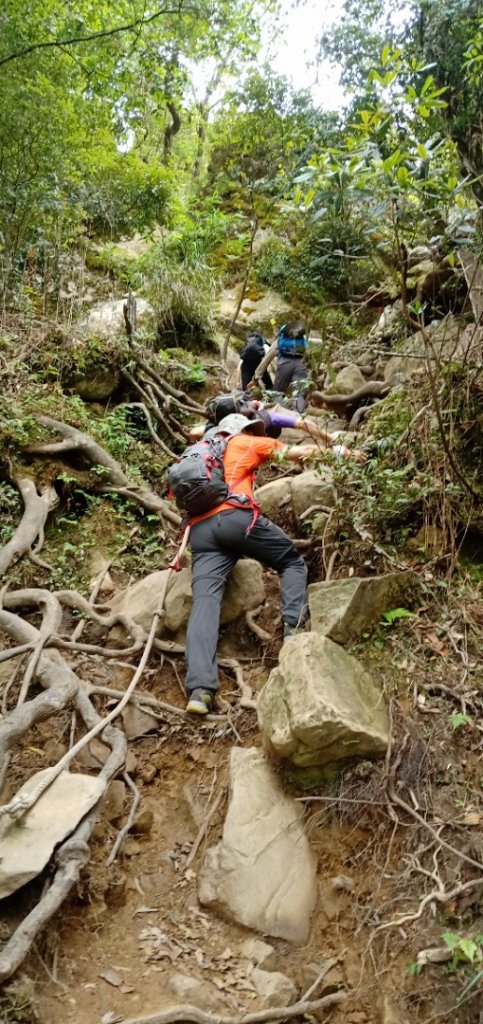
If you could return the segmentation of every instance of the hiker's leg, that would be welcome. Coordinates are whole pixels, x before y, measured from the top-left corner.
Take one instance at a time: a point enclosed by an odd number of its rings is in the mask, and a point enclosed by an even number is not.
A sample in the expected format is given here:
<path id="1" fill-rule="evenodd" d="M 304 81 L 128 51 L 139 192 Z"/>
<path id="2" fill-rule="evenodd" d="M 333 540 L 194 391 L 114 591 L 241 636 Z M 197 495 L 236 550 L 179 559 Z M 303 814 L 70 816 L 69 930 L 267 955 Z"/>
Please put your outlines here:
<path id="1" fill-rule="evenodd" d="M 289 537 L 277 526 L 261 515 L 254 526 L 247 532 L 253 517 L 251 512 L 242 510 L 223 513 L 215 518 L 219 520 L 219 545 L 228 548 L 238 556 L 251 557 L 275 569 L 280 577 L 283 621 L 294 628 L 302 624 L 306 616 L 306 597 L 307 567 L 305 561 L 297 551 Z"/>
<path id="2" fill-rule="evenodd" d="M 190 691 L 197 688 L 216 691 L 219 685 L 216 656 L 219 628 L 221 606 L 227 579 L 231 570 L 235 564 L 238 556 L 229 550 L 221 550 L 217 545 L 214 527 L 217 515 L 192 526 L 190 541 L 192 556 L 192 589 L 193 601 L 187 629 L 186 658 L 186 689 Z"/>
<path id="3" fill-rule="evenodd" d="M 283 394 L 287 394 L 292 381 L 293 359 L 286 357 L 278 357 L 277 366 L 274 383 L 274 390 Z"/>
<path id="4" fill-rule="evenodd" d="M 293 393 L 292 408 L 300 414 L 304 411 L 306 403 L 306 396 L 308 389 L 307 382 L 310 376 L 310 371 L 302 359 L 293 359 L 294 366 L 292 368 L 292 381 L 291 392 Z"/>

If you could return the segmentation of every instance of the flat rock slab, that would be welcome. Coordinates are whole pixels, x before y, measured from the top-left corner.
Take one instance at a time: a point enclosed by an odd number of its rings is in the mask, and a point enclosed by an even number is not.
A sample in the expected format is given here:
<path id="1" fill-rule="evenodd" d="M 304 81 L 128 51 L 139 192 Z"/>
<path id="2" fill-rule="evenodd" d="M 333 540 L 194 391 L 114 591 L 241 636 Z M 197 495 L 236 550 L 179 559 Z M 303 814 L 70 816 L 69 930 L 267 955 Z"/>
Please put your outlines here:
<path id="1" fill-rule="evenodd" d="M 310 925 L 310 917 L 316 902 L 316 860 L 304 831 L 302 806 L 284 793 L 278 780 L 260 750 L 255 748 L 233 748 L 230 757 L 230 799 L 221 842 L 207 851 L 198 881 L 199 901 L 229 919 L 267 935 L 276 936 L 301 945 L 307 941 Z"/>
<path id="2" fill-rule="evenodd" d="M 281 649 L 279 666 L 273 670 L 259 697 L 257 707 L 259 726 L 268 750 L 279 758 L 290 760 L 297 767 L 329 765 L 357 757 L 381 757 L 385 755 L 389 740 L 389 723 L 384 699 L 361 664 L 331 640 L 312 632 L 294 636 Z"/>
<path id="3" fill-rule="evenodd" d="M 7 815 L 0 819 L 0 899 L 8 896 L 39 874 L 47 864 L 56 846 L 72 833 L 82 819 L 103 795 L 106 787 L 104 780 L 94 777 L 63 771 L 41 796 L 33 807 L 20 819 L 14 820 Z M 20 795 L 30 793 L 51 769 L 46 769 L 37 773 L 19 790 Z"/>
<path id="4" fill-rule="evenodd" d="M 308 588 L 308 598 L 312 631 L 327 637 L 340 644 L 348 644 L 360 639 L 363 632 L 373 627 L 381 620 L 384 613 L 397 607 L 406 606 L 412 607 L 420 595 L 421 585 L 418 575 L 410 570 L 376 577 L 343 579 L 311 584 Z"/>

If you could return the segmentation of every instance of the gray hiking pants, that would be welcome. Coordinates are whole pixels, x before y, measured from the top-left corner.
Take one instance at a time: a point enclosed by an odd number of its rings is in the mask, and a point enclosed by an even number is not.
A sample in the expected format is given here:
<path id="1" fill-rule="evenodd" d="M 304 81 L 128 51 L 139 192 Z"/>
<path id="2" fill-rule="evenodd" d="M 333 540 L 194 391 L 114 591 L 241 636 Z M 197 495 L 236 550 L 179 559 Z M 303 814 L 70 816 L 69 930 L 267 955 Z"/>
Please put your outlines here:
<path id="1" fill-rule="evenodd" d="M 284 356 L 280 356 L 277 361 L 277 367 L 274 384 L 274 390 L 285 394 L 293 390 L 292 408 L 301 413 L 305 407 L 305 389 L 301 386 L 299 382 L 308 380 L 311 373 L 301 357 Z"/>
<path id="2" fill-rule="evenodd" d="M 303 621 L 306 611 L 306 594 L 307 566 L 290 539 L 281 529 L 261 515 L 249 533 L 245 532 L 252 522 L 253 514 L 251 510 L 232 509 L 216 514 L 191 527 L 190 544 L 192 555 L 192 582 L 193 602 L 187 630 L 186 660 L 187 664 L 186 689 L 190 691 L 198 687 L 213 690 L 219 689 L 216 655 L 222 599 L 229 574 L 240 557 L 250 557 L 276 570 L 280 576 L 283 620 L 294 628 Z"/>

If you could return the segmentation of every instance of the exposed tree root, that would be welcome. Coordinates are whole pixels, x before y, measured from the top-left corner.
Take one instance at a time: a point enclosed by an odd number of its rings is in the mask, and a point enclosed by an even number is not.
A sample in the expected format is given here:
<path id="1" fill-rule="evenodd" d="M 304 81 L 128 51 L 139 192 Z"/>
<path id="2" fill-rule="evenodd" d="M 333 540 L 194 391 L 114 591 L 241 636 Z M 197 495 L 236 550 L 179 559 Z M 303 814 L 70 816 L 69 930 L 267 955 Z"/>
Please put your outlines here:
<path id="1" fill-rule="evenodd" d="M 150 435 L 154 443 L 158 447 L 167 455 L 172 459 L 176 459 L 177 455 L 169 448 L 156 432 L 153 425 L 150 412 L 147 406 L 144 402 L 130 402 L 128 403 L 124 403 L 125 407 L 141 409 L 145 417 Z"/>
<path id="2" fill-rule="evenodd" d="M 119 463 L 103 448 L 88 435 L 74 427 L 47 416 L 37 415 L 36 420 L 43 426 L 62 436 L 63 440 L 58 442 L 36 444 L 25 449 L 29 454 L 63 456 L 70 452 L 78 452 L 94 467 L 101 467 L 100 483 L 96 490 L 103 492 L 115 490 L 141 505 L 148 510 L 156 512 L 175 525 L 179 525 L 180 517 L 170 506 L 168 502 L 161 498 L 145 485 L 135 485 L 130 482 Z"/>
<path id="3" fill-rule="evenodd" d="M 133 798 L 127 822 L 119 832 L 106 862 L 108 868 L 115 860 L 125 838 L 128 834 L 133 825 L 137 809 L 141 799 L 141 795 L 139 790 L 127 772 L 123 772 L 123 778 L 126 784 L 131 790 Z"/>
<path id="4" fill-rule="evenodd" d="M 300 1016 L 308 1015 L 333 1006 L 342 1004 L 348 998 L 346 993 L 337 992 L 312 1001 L 300 1001 L 289 1006 L 275 1007 L 251 1013 L 242 1012 L 236 1016 L 224 1016 L 204 1011 L 197 1007 L 189 1005 L 182 1005 L 152 1015 L 127 1019 L 124 1024 L 176 1024 L 176 1022 L 192 1022 L 192 1024 L 244 1024 L 264 1024 L 271 1021 L 291 1019 Z"/>
<path id="5" fill-rule="evenodd" d="M 353 414 L 350 420 L 348 429 L 350 431 L 354 431 L 358 429 L 361 423 L 368 415 L 372 408 L 372 405 L 365 406 L 360 406 Z"/>
<path id="6" fill-rule="evenodd" d="M 358 389 L 349 395 L 341 394 L 329 394 L 325 392 L 315 391 L 311 392 L 310 401 L 315 405 L 321 405 L 334 410 L 339 414 L 348 416 L 356 410 L 361 404 L 365 400 L 385 397 L 391 390 L 392 385 L 384 381 L 376 381 L 367 382 Z"/>
<path id="7" fill-rule="evenodd" d="M 188 411 L 195 412 L 204 415 L 204 406 L 203 406 L 189 398 L 181 391 L 170 384 L 152 367 L 140 356 L 136 354 L 136 362 L 158 385 L 164 393 L 172 397 L 176 404 Z"/>
<path id="8" fill-rule="evenodd" d="M 53 487 L 47 485 L 37 486 L 34 480 L 29 477 L 14 477 L 13 481 L 17 487 L 24 503 L 24 514 L 14 534 L 4 547 L 0 551 L 0 576 L 4 574 L 11 566 L 26 554 L 36 559 L 42 545 L 44 526 L 49 513 L 58 502 L 58 497 Z M 38 538 L 38 543 L 34 549 L 35 542 Z M 47 567 L 45 562 L 42 567 Z"/>
<path id="9" fill-rule="evenodd" d="M 261 611 L 264 605 L 260 605 L 259 607 L 250 612 L 246 612 L 245 620 L 248 627 L 261 641 L 266 642 L 273 640 L 272 634 L 265 630 L 255 621 L 257 616 Z"/>
<path id="10" fill-rule="evenodd" d="M 233 669 L 237 684 L 239 688 L 241 695 L 239 703 L 241 707 L 250 710 L 256 710 L 256 702 L 253 698 L 253 692 L 245 681 L 242 668 L 240 663 L 237 659 L 231 658 L 222 658 L 217 660 L 221 667 Z"/>
<path id="11" fill-rule="evenodd" d="M 151 650 L 157 625 L 162 612 L 169 578 L 168 574 L 165 588 L 153 617 L 141 660 L 126 691 L 114 709 L 102 719 L 91 702 L 86 689 L 56 651 L 44 651 L 43 644 L 49 640 L 49 629 L 59 627 L 63 603 L 80 609 L 90 617 L 106 626 L 106 619 L 98 614 L 81 596 L 67 590 L 53 595 L 45 591 L 23 591 L 3 597 L 13 607 L 43 607 L 43 619 L 40 631 L 7 609 L 0 610 L 0 627 L 16 640 L 35 645 L 30 675 L 51 689 L 34 700 L 17 707 L 0 727 L 0 736 L 4 753 L 36 722 L 73 702 L 88 730 L 28 795 L 14 796 L 10 803 L 0 808 L 0 814 L 18 817 L 26 812 L 91 739 L 100 734 L 111 748 L 111 753 L 99 776 L 109 782 L 125 761 L 127 746 L 126 736 L 110 724 L 128 702 L 144 669 Z M 34 909 L 24 920 L 4 948 L 0 957 L 0 981 L 10 977 L 24 960 L 37 936 L 60 907 L 79 876 L 82 868 L 89 858 L 88 842 L 97 817 L 95 808 L 60 848 L 56 858 L 59 866 L 51 886 Z M 58 691 L 52 690 L 53 683 L 57 683 Z M 114 853 L 122 841 L 122 834 Z"/>
<path id="12" fill-rule="evenodd" d="M 9 714 L 0 725 L 0 761 L 8 751 L 36 723 L 46 719 L 69 706 L 73 703 L 79 687 L 79 681 L 57 652 L 43 650 L 36 666 L 35 676 L 46 691 L 30 701 L 21 705 Z M 0 610 L 0 628 L 15 639 L 23 639 L 34 643 L 39 640 L 40 632 L 17 616 L 5 610 Z"/>

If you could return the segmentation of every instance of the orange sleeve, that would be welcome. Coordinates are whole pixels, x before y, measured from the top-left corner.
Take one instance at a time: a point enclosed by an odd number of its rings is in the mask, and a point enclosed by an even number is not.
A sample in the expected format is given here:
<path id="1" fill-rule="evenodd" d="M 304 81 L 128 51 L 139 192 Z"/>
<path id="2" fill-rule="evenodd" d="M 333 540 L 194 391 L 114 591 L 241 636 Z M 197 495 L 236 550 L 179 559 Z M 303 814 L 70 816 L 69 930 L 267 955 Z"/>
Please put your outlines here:
<path id="1" fill-rule="evenodd" d="M 273 453 L 284 451 L 287 446 L 283 443 L 275 439 L 255 436 L 252 440 L 252 448 L 263 461 L 268 461 Z"/>

